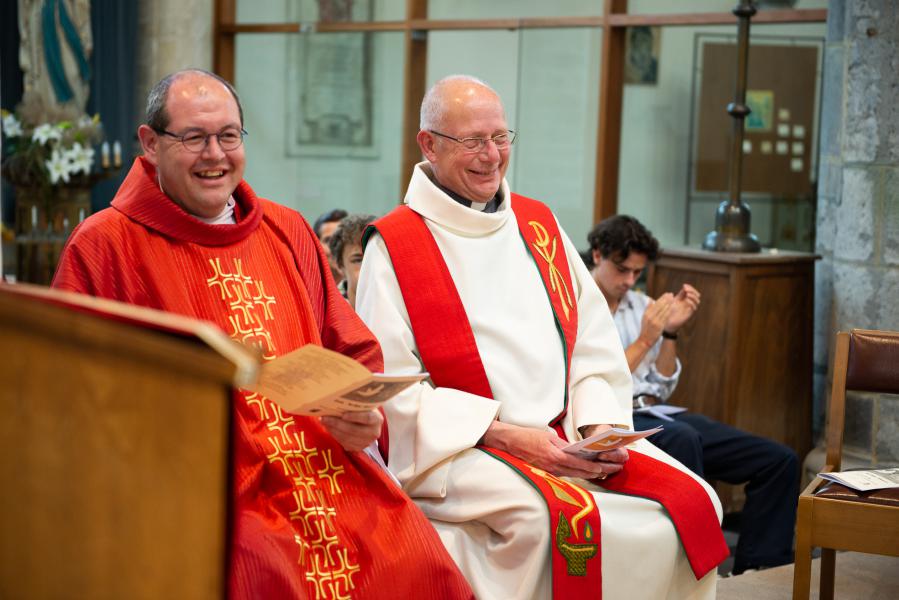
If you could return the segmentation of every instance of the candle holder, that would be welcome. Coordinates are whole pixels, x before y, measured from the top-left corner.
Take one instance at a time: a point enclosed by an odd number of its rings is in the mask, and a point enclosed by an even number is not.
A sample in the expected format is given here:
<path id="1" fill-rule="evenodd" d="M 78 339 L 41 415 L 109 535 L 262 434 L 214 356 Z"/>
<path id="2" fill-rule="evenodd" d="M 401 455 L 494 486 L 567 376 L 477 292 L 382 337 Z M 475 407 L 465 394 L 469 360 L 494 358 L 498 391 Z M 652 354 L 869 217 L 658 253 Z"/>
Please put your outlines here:
<path id="1" fill-rule="evenodd" d="M 742 0 L 732 11 L 738 19 L 737 64 L 735 100 L 727 106 L 727 111 L 733 119 L 733 135 L 730 160 L 729 191 L 730 198 L 722 202 L 717 209 L 715 230 L 707 234 L 703 245 L 704 249 L 722 252 L 759 252 L 761 247 L 756 236 L 750 233 L 751 213 L 749 208 L 741 199 L 742 149 L 744 134 L 744 121 L 751 111 L 745 102 L 748 63 L 750 18 L 756 14 L 756 9 L 751 0 Z"/>
<path id="2" fill-rule="evenodd" d="M 91 213 L 91 190 L 96 183 L 113 175 L 120 169 L 113 167 L 92 172 L 87 176 L 80 177 L 65 185 L 49 186 L 14 184 L 15 208 L 16 280 L 44 285 L 49 285 L 56 268 L 60 254 L 71 231 Z"/>

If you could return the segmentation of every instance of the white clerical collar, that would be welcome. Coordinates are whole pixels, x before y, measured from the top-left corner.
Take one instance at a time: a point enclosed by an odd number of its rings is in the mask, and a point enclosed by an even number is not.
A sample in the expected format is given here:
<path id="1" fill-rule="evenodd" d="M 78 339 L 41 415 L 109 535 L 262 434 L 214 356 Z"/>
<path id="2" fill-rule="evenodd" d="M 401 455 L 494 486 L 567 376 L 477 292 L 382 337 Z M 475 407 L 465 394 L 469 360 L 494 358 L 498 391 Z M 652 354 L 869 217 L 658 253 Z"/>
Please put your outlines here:
<path id="1" fill-rule="evenodd" d="M 495 212 L 480 212 L 460 203 L 452 198 L 433 181 L 429 163 L 423 162 L 416 165 L 404 198 L 404 203 L 424 217 L 442 226 L 467 236 L 477 236 L 489 234 L 500 229 L 511 216 L 510 204 L 511 200 L 507 182 L 503 179 L 501 184 L 503 201 Z"/>
<path id="2" fill-rule="evenodd" d="M 217 225 L 236 224 L 236 219 L 234 215 L 234 210 L 236 202 L 232 194 L 228 199 L 224 208 L 220 214 L 214 217 L 209 218 L 192 215 L 197 219 L 209 225 Z"/>
<path id="3" fill-rule="evenodd" d="M 225 206 L 220 214 L 211 218 L 202 217 L 188 213 L 191 216 L 204 223 L 212 225 L 229 224 L 237 224 L 234 214 L 234 209 L 236 202 L 232 194 L 227 201 Z M 157 183 L 161 192 L 171 199 L 172 197 L 167 194 L 162 185 L 161 179 L 157 171 Z"/>

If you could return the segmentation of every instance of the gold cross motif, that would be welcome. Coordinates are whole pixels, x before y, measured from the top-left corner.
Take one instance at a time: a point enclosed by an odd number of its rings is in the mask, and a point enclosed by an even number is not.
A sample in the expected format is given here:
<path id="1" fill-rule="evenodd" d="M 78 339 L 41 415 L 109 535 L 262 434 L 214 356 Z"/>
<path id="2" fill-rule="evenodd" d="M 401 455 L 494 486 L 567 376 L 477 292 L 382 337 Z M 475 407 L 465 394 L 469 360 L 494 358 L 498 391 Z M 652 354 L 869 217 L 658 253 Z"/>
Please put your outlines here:
<path id="1" fill-rule="evenodd" d="M 323 457 L 325 464 L 321 469 L 317 470 L 317 474 L 320 479 L 327 480 L 330 485 L 330 490 L 331 494 L 337 494 L 341 493 L 341 489 L 337 480 L 338 476 L 343 475 L 346 469 L 341 465 L 335 465 L 332 460 L 332 456 L 330 448 L 323 451 Z"/>
<path id="2" fill-rule="evenodd" d="M 255 284 L 258 293 L 252 297 L 254 303 L 262 306 L 266 320 L 271 320 L 273 317 L 271 309 L 271 305 L 276 303 L 275 298 L 265 293 L 264 283 L 260 281 Z"/>
<path id="3" fill-rule="evenodd" d="M 254 406 L 259 409 L 259 416 L 260 420 L 268 420 L 268 412 L 267 407 L 271 404 L 264 397 L 255 392 L 245 394 L 245 401 L 250 406 Z"/>
<path id="4" fill-rule="evenodd" d="M 280 434 L 281 440 L 285 445 L 291 443 L 292 439 L 288 432 L 288 427 L 292 427 L 295 422 L 293 417 L 284 415 L 282 409 L 277 405 L 272 402 L 271 407 L 273 410 L 273 418 L 266 423 L 267 428 L 271 431 Z"/>
<path id="5" fill-rule="evenodd" d="M 214 273 L 213 276 L 207 279 L 207 284 L 212 289 L 215 285 L 219 286 L 222 300 L 227 298 L 224 281 L 232 277 L 231 273 L 226 273 L 222 266 L 219 258 L 214 259 L 208 259 Z"/>

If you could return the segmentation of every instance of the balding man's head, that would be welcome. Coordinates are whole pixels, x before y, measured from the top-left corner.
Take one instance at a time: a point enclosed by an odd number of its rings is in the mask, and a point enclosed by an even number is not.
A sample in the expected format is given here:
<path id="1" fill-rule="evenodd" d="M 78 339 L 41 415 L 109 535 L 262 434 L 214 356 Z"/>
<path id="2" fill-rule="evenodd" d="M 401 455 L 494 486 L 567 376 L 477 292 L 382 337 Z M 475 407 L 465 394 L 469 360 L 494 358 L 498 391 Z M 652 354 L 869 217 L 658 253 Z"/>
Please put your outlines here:
<path id="1" fill-rule="evenodd" d="M 431 165 L 432 171 L 439 184 L 467 199 L 478 202 L 487 202 L 497 193 L 507 168 L 511 149 L 509 132 L 502 103 L 497 93 L 485 83 L 473 77 L 461 75 L 455 75 L 440 80 L 430 88 L 423 99 L 421 113 L 421 129 L 416 139 L 424 155 Z"/>
<path id="2" fill-rule="evenodd" d="M 451 75 L 441 79 L 429 88 L 422 101 L 420 116 L 420 130 L 441 129 L 448 107 L 454 102 L 460 102 L 466 95 L 474 93 L 479 90 L 488 91 L 499 101 L 499 96 L 487 83 L 475 77 L 467 75 Z"/>
<path id="3" fill-rule="evenodd" d="M 146 106 L 146 124 L 151 128 L 159 130 L 167 129 L 169 122 L 169 116 L 166 110 L 167 97 L 172 84 L 179 79 L 186 77 L 206 77 L 218 82 L 228 90 L 236 103 L 238 110 L 241 126 L 243 126 L 243 115 L 241 103 L 234 87 L 226 80 L 214 73 L 201 69 L 191 68 L 174 72 L 164 77 L 154 85 L 148 94 Z"/>

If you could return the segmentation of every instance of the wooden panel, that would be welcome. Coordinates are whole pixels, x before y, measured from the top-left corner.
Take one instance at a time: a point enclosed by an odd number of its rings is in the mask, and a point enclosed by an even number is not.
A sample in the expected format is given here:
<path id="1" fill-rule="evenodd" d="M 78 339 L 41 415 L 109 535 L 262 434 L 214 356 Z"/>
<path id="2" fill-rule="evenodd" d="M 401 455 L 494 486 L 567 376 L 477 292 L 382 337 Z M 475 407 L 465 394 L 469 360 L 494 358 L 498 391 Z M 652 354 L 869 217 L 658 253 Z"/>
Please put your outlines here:
<path id="1" fill-rule="evenodd" d="M 603 40 L 600 76 L 600 100 L 597 139 L 597 160 L 595 173 L 594 223 L 616 214 L 619 172 L 620 139 L 623 91 L 623 78 L 626 32 L 624 28 L 612 28 L 606 27 L 603 32 Z M 607 23 L 614 13 L 627 13 L 627 0 L 606 0 L 604 18 Z"/>
<path id="2" fill-rule="evenodd" d="M 778 255 L 742 259 L 709 252 L 666 250 L 649 271 L 649 294 L 655 297 L 667 291 L 676 291 L 684 283 L 693 284 L 702 294 L 702 305 L 694 318 L 683 328 L 678 341 L 678 354 L 684 367 L 680 381 L 670 401 L 748 431 L 776 440 L 793 448 L 801 459 L 811 447 L 812 318 L 813 308 L 814 255 L 798 254 L 791 258 Z"/>
<path id="3" fill-rule="evenodd" d="M 749 48 L 748 87 L 750 92 L 770 93 L 771 103 L 769 115 L 760 115 L 767 128 L 751 128 L 752 116 L 747 121 L 743 137 L 756 149 L 743 157 L 742 190 L 779 196 L 796 197 L 810 194 L 813 190 L 809 172 L 813 148 L 811 143 L 815 120 L 815 98 L 807 90 L 814 89 L 818 67 L 818 48 L 814 46 L 794 46 L 786 42 L 778 45 L 756 44 Z M 730 130 L 733 120 L 723 109 L 733 98 L 733 72 L 737 54 L 736 43 L 708 41 L 702 45 L 702 77 L 698 112 L 700 116 L 695 144 L 695 192 L 727 191 L 729 183 L 728 170 L 732 136 Z M 773 148 L 779 143 L 788 145 L 784 154 L 773 151 L 767 154 L 758 150 L 764 142 Z M 793 127 L 801 128 L 804 132 L 799 138 L 792 135 Z M 798 158 L 803 166 L 795 170 L 791 162 Z M 779 127 L 786 127 L 790 134 L 786 136 L 779 135 Z M 785 109 L 789 116 L 783 120 L 777 115 Z M 793 151 L 794 144 L 802 147 L 798 154 Z"/>
<path id="4" fill-rule="evenodd" d="M 0 317 L 0 379 L 5 382 L 0 392 L 0 479 L 5 482 L 0 498 L 0 598 L 219 598 L 225 595 L 227 542 L 228 444 L 230 389 L 224 368 L 164 368 L 196 356 L 204 347 L 191 340 L 179 339 L 51 306 L 42 306 L 50 316 L 64 314 L 72 319 L 69 337 L 53 331 L 54 317 L 45 328 L 33 328 L 6 309 Z M 140 354 L 127 350 L 139 347 L 146 349 Z"/>
<path id="5" fill-rule="evenodd" d="M 724 357 L 726 338 L 720 324 L 727 321 L 727 312 L 730 301 L 730 288 L 729 273 L 712 273 L 691 271 L 681 268 L 673 268 L 667 264 L 659 264 L 651 275 L 652 286 L 649 290 L 651 296 L 656 297 L 668 291 L 676 292 L 686 282 L 701 290 L 702 298 L 701 308 L 679 333 L 678 353 L 683 369 L 678 385 L 670 400 L 672 404 L 683 406 L 717 420 L 724 420 L 725 372 L 723 361 L 720 357 Z M 708 360 L 708 356 L 717 356 L 720 360 Z"/>
<path id="6" fill-rule="evenodd" d="M 812 518 L 811 545 L 842 550 L 847 550 L 894 556 L 899 556 L 899 507 L 892 506 L 864 505 L 860 503 L 836 500 L 813 498 L 812 505 Z"/>
<path id="7" fill-rule="evenodd" d="M 730 12 L 708 12 L 706 13 L 646 14 L 625 15 L 625 14 L 611 16 L 607 19 L 609 26 L 620 27 L 645 26 L 685 26 L 708 25 L 735 25 L 737 21 L 736 17 Z M 827 19 L 827 9 L 795 9 L 791 10 L 761 10 L 751 20 L 751 24 L 772 23 L 824 23 Z"/>
<path id="8" fill-rule="evenodd" d="M 408 23 L 404 21 L 379 21 L 377 22 L 321 22 L 314 24 L 313 29 L 317 33 L 342 32 L 391 32 L 406 31 L 409 27 Z"/>
<path id="9" fill-rule="evenodd" d="M 220 76 L 230 82 L 235 82 L 235 70 L 236 42 L 234 33 L 227 30 L 226 26 L 233 24 L 236 19 L 236 0 L 215 0 L 214 10 L 213 37 L 213 71 Z"/>
<path id="10" fill-rule="evenodd" d="M 736 385 L 740 399 L 732 419 L 740 428 L 781 441 L 801 452 L 810 449 L 811 425 L 810 404 L 807 400 L 811 397 L 811 357 L 809 340 L 811 336 L 811 320 L 807 308 L 813 288 L 810 273 L 780 271 L 745 274 L 745 297 L 750 309 L 742 311 L 738 325 L 738 336 L 740 340 L 739 367 L 735 374 Z"/>
<path id="11" fill-rule="evenodd" d="M 759 265 L 792 264 L 812 263 L 821 258 L 819 255 L 802 252 L 770 249 L 765 249 L 757 253 L 712 252 L 695 247 L 666 247 L 663 252 L 666 263 L 677 258 L 686 260 L 685 264 L 692 264 L 694 268 L 712 268 L 711 265 L 720 264 L 746 265 L 750 264 Z"/>
<path id="12" fill-rule="evenodd" d="M 407 30 L 405 34 L 404 49 L 405 62 L 404 67 L 403 111 L 401 171 L 400 176 L 400 192 L 397 202 L 401 203 L 405 188 L 411 177 L 414 167 L 422 158 L 416 139 L 419 128 L 419 117 L 421 102 L 426 91 L 427 41 L 425 33 Z M 407 20 L 425 19 L 427 15 L 427 0 L 407 0 Z"/>
<path id="13" fill-rule="evenodd" d="M 431 20 L 424 18 L 417 18 L 406 21 L 362 21 L 347 23 L 320 22 L 308 23 L 220 23 L 220 31 L 226 33 L 283 33 L 298 32 L 304 27 L 310 27 L 317 32 L 402 31 L 408 29 L 427 31 L 432 30 L 474 30 L 497 29 L 510 30 L 540 28 L 551 28 L 608 27 L 622 28 L 638 26 L 685 26 L 708 25 L 736 25 L 736 19 L 732 13 L 726 12 L 708 13 L 642 14 L 633 15 L 616 13 L 606 17 L 600 16 L 507 18 L 503 19 L 449 19 Z M 773 23 L 826 23 L 827 9 L 784 10 L 760 11 L 752 20 L 752 24 Z"/>

